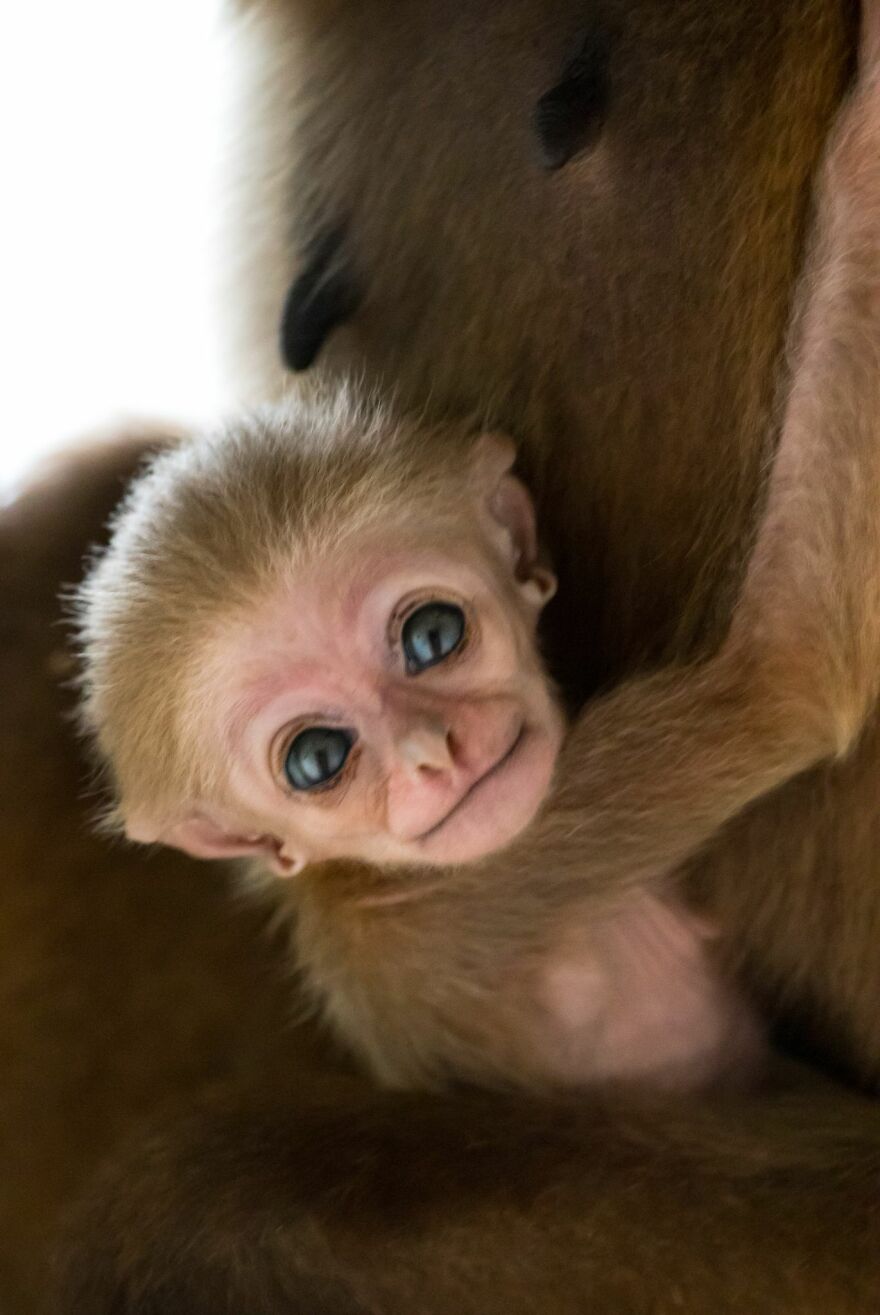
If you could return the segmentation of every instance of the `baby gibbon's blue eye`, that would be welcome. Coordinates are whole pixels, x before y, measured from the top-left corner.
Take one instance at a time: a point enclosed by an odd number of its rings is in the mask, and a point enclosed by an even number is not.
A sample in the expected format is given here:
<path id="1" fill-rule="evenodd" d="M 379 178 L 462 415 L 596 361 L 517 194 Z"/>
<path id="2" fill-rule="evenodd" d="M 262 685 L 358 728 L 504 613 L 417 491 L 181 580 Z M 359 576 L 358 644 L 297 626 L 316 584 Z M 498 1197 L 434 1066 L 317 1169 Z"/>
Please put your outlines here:
<path id="1" fill-rule="evenodd" d="M 298 791 L 308 791 L 332 781 L 344 767 L 355 739 L 350 731 L 329 727 L 312 727 L 300 732 L 291 743 L 284 762 L 284 773 L 291 786 Z"/>
<path id="2" fill-rule="evenodd" d="M 402 644 L 408 672 L 416 674 L 445 660 L 460 646 L 465 634 L 465 616 L 460 607 L 450 603 L 437 601 L 428 603 L 416 609 L 407 619 L 402 630 Z"/>

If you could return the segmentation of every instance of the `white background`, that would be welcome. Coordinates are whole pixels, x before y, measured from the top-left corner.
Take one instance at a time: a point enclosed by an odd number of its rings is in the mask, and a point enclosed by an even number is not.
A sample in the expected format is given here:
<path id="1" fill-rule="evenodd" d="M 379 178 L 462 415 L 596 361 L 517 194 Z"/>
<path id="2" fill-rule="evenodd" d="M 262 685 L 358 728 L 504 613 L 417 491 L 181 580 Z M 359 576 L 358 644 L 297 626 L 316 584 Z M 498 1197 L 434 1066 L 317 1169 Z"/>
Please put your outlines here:
<path id="1" fill-rule="evenodd" d="M 0 9 L 0 498 L 7 497 L 31 461 L 106 421 L 135 416 L 187 420 L 210 416 L 224 401 L 215 301 L 222 194 L 219 188 L 222 126 L 228 77 L 226 38 L 219 19 L 223 0 L 9 0 Z"/>

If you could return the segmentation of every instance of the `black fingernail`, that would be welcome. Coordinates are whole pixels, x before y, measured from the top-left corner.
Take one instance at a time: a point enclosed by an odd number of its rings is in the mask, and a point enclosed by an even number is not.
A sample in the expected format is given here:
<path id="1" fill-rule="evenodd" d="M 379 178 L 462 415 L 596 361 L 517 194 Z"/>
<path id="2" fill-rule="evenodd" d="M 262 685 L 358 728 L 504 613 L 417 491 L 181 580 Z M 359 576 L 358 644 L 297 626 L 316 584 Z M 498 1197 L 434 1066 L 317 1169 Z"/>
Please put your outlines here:
<path id="1" fill-rule="evenodd" d="M 576 155 L 594 144 L 605 122 L 610 92 L 609 78 L 610 44 L 606 34 L 592 33 L 582 44 L 577 54 L 565 67 L 561 80 L 540 98 L 535 108 L 533 119 L 544 165 L 549 171 L 561 168 Z"/>
<path id="2" fill-rule="evenodd" d="M 345 227 L 338 226 L 320 233 L 307 252 L 305 267 L 290 289 L 283 309 L 280 334 L 281 355 L 286 365 L 294 371 L 305 371 L 313 364 L 329 334 L 355 312 L 361 300 L 361 291 L 354 276 L 341 258 Z"/>

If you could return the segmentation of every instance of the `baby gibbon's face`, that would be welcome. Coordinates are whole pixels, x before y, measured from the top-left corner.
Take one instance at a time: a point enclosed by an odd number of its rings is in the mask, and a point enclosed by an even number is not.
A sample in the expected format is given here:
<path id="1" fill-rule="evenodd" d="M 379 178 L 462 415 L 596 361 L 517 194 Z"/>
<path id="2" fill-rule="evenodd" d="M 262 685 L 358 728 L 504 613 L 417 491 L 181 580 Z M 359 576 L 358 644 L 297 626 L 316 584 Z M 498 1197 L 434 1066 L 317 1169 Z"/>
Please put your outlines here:
<path id="1" fill-rule="evenodd" d="M 232 797 L 249 823 L 241 842 L 272 843 L 277 870 L 292 871 L 306 863 L 340 856 L 381 863 L 454 864 L 475 860 L 506 846 L 533 818 L 548 790 L 564 724 L 535 647 L 535 630 L 540 610 L 553 588 L 547 573 L 523 583 L 505 576 L 497 561 L 474 540 L 443 547 L 374 543 L 333 566 L 318 565 L 257 609 L 248 625 L 231 626 L 205 669 L 213 674 L 203 696 L 210 729 L 204 749 L 227 758 Z M 236 834 L 235 818 L 221 822 Z"/>

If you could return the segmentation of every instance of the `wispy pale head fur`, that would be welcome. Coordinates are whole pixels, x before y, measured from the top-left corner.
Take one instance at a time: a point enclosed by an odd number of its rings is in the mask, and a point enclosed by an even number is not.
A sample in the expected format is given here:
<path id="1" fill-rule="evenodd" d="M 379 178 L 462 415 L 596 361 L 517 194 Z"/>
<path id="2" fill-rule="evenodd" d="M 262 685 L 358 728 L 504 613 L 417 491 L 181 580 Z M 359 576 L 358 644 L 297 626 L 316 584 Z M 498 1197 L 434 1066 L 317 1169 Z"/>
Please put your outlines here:
<path id="1" fill-rule="evenodd" d="M 217 798 L 223 791 L 223 763 L 199 750 L 192 729 L 198 723 L 199 670 L 213 636 L 228 620 L 245 615 L 302 565 L 330 559 L 371 527 L 432 523 L 440 535 L 458 525 L 470 475 L 474 432 L 466 426 L 432 430 L 353 398 L 347 389 L 329 399 L 299 400 L 260 410 L 158 455 L 131 488 L 116 515 L 110 543 L 77 593 L 76 616 L 83 661 L 82 722 L 110 771 L 118 807 L 109 820 L 118 824 L 132 807 L 167 817 L 188 800 Z"/>

